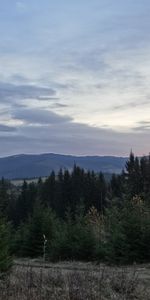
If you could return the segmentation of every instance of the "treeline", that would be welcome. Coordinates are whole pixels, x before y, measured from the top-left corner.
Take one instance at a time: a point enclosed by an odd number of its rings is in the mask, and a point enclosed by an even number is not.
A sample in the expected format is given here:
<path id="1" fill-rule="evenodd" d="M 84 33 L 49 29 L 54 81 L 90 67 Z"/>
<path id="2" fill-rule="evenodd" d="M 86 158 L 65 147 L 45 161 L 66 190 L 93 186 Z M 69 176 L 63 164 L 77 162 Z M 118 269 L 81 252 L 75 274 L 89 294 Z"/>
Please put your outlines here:
<path id="1" fill-rule="evenodd" d="M 121 175 L 113 174 L 111 180 L 107 181 L 102 173 L 87 172 L 75 165 L 71 172 L 60 170 L 58 174 L 52 172 L 45 182 L 40 177 L 37 183 L 28 183 L 25 180 L 20 191 L 13 187 L 10 182 L 3 179 L 0 182 L 0 211 L 2 223 L 7 231 L 11 233 L 9 240 L 10 252 L 16 256 L 43 257 L 51 260 L 66 259 L 99 260 L 111 262 L 125 263 L 134 262 L 142 262 L 150 260 L 150 166 L 150 157 L 136 158 L 132 152 Z M 8 253 L 8 244 L 6 240 L 2 248 L 7 247 Z M 2 249 L 0 236 L 0 247 Z"/>

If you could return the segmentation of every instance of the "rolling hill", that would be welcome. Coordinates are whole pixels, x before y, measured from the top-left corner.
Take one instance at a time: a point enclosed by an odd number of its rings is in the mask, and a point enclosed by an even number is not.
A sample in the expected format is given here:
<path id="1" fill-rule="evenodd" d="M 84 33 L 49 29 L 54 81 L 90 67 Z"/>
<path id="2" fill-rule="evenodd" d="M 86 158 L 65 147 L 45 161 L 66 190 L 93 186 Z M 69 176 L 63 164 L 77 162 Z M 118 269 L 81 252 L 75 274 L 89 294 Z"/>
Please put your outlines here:
<path id="1" fill-rule="evenodd" d="M 53 169 L 56 173 L 60 168 L 67 169 L 71 170 L 74 164 L 78 165 L 86 170 L 93 170 L 97 172 L 101 171 L 105 173 L 120 173 L 124 166 L 127 159 L 123 157 L 105 156 L 82 156 L 80 157 L 68 155 L 64 155 L 49 153 L 51 154 L 29 155 L 25 155 L 23 154 L 0 158 L 0 176 L 9 179 L 13 179 L 20 178 L 18 179 L 28 178 L 32 178 L 39 177 L 48 176 Z"/>

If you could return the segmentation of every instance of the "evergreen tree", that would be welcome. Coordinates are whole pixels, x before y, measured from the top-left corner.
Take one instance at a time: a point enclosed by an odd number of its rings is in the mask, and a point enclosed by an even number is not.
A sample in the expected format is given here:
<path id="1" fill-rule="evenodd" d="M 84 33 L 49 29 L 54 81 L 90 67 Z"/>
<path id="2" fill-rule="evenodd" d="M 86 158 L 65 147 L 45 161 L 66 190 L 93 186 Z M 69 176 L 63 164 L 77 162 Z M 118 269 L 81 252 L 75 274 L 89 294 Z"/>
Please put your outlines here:
<path id="1" fill-rule="evenodd" d="M 21 224 L 16 233 L 14 245 L 13 250 L 14 248 L 14 252 L 17 252 L 20 256 L 35 257 L 43 257 L 44 235 L 45 235 L 48 242 L 47 243 L 47 252 L 49 248 L 54 234 L 55 228 L 55 226 L 57 222 L 55 216 L 50 209 L 45 208 L 38 203 L 37 203 L 34 208 L 33 215 L 23 224 Z"/>
<path id="2" fill-rule="evenodd" d="M 52 171 L 49 177 L 48 177 L 43 185 L 42 194 L 42 198 L 41 200 L 44 206 L 51 207 L 53 210 L 55 207 L 55 201 L 56 185 L 56 178 L 55 173 L 56 172 Z"/>
<path id="3" fill-rule="evenodd" d="M 10 188 L 11 188 L 9 183 L 3 178 L 0 181 L 0 216 L 7 217 L 7 213 L 9 202 L 10 195 L 9 192 Z"/>
<path id="4" fill-rule="evenodd" d="M 7 272 L 10 268 L 12 264 L 12 260 L 10 254 L 10 228 L 8 224 L 2 219 L 0 219 L 0 273 L 2 273 Z"/>
<path id="5" fill-rule="evenodd" d="M 37 195 L 37 188 L 34 183 L 32 183 L 28 184 L 25 180 L 21 188 L 21 193 L 20 193 L 16 202 L 16 213 L 15 222 L 16 224 L 20 224 L 20 222 L 24 222 L 29 216 L 30 215 L 32 214 L 35 201 L 36 201 Z"/>
<path id="6" fill-rule="evenodd" d="M 141 195 L 142 191 L 142 179 L 141 172 L 140 163 L 139 158 L 134 156 L 133 152 L 131 152 L 130 155 L 129 159 L 126 164 L 126 168 L 127 174 L 126 173 L 127 187 L 127 192 L 129 193 L 129 197 L 132 197 L 136 195 Z"/>

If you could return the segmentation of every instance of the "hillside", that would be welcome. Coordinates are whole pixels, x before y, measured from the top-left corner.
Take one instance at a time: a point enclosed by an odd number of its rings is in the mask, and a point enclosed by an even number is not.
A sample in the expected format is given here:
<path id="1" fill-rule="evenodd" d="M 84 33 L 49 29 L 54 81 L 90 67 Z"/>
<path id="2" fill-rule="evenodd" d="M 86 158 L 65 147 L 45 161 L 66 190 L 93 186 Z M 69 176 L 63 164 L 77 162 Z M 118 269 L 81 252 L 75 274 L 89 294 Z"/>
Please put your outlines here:
<path id="1" fill-rule="evenodd" d="M 0 177 L 4 177 L 8 179 L 23 178 L 32 178 L 42 176 L 48 176 L 53 169 L 56 173 L 60 168 L 65 169 L 72 169 L 74 164 L 75 164 L 86 170 L 93 170 L 97 172 L 101 171 L 105 173 L 120 173 L 124 166 L 127 158 L 110 156 L 89 156 L 79 157 L 75 156 L 54 154 L 50 153 L 51 154 L 29 155 L 24 155 L 24 154 L 0 158 Z"/>

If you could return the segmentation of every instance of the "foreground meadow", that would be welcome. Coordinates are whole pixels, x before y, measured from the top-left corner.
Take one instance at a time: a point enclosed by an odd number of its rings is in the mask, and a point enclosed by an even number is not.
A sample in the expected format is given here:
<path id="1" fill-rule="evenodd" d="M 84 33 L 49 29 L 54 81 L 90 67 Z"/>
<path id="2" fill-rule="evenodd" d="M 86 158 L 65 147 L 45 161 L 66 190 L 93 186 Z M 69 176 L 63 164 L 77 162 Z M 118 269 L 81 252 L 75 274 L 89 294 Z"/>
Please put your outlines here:
<path id="1" fill-rule="evenodd" d="M 70 263 L 44 264 L 37 260 L 28 261 L 27 259 L 23 261 L 16 261 L 9 276 L 5 278 L 1 278 L 0 285 L 0 299 L 17 300 L 27 300 L 31 299 L 42 300 L 57 299 L 66 300 L 115 300 L 113 299 L 122 300 L 134 300 L 132 299 L 146 300 L 150 300 L 150 266 L 146 265 L 129 267 L 110 267 L 102 265 L 97 265 L 89 263 L 80 263 L 74 262 Z"/>

